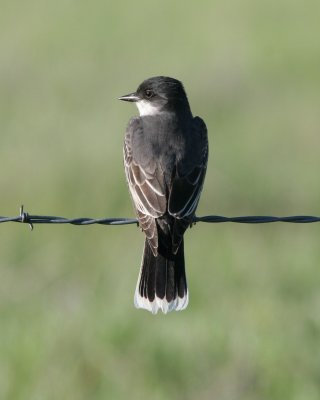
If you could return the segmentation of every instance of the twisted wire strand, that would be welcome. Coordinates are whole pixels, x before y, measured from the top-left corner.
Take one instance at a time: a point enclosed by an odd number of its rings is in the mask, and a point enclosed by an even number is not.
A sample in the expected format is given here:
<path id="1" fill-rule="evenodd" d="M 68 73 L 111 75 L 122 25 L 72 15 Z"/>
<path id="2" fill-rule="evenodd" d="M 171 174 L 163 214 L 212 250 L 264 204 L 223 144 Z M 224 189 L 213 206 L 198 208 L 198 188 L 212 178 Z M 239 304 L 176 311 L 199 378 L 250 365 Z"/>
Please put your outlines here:
<path id="1" fill-rule="evenodd" d="M 73 218 L 69 218 L 54 216 L 31 215 L 24 211 L 24 207 L 20 206 L 20 215 L 13 217 L 4 217 L 0 216 L 0 223 L 11 222 L 27 223 L 30 227 L 32 231 L 33 227 L 33 224 L 61 224 L 84 225 L 100 224 L 101 225 L 121 225 L 138 224 L 138 220 L 134 218 L 100 218 L 98 219 L 85 217 Z M 195 216 L 193 219 L 193 223 L 201 222 L 210 223 L 222 223 L 229 222 L 247 224 L 257 224 L 278 222 L 295 223 L 311 223 L 320 222 L 320 217 L 314 216 L 304 216 L 304 215 L 280 217 L 270 216 L 246 216 L 230 217 L 211 215 L 199 217 Z"/>

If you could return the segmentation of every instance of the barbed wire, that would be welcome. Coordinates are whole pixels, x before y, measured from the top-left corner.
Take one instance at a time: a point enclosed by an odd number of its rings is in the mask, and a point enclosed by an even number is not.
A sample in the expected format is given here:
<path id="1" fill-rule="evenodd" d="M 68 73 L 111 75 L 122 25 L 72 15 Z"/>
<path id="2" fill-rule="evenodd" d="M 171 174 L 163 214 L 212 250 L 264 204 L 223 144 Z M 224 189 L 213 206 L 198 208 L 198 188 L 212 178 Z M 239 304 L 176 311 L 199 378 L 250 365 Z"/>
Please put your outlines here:
<path id="1" fill-rule="evenodd" d="M 83 217 L 69 219 L 69 218 L 54 216 L 31 215 L 24 211 L 24 206 L 21 206 L 19 215 L 14 217 L 4 217 L 0 216 L 0 223 L 13 222 L 25 223 L 29 225 L 31 230 L 33 230 L 33 224 L 61 224 L 84 225 L 100 224 L 101 225 L 121 225 L 138 224 L 138 220 L 133 218 L 103 218 L 99 219 Z M 320 222 L 320 217 L 312 216 L 289 216 L 285 217 L 265 216 L 246 216 L 230 217 L 211 215 L 199 217 L 195 216 L 192 221 L 192 223 L 204 222 L 207 223 L 223 223 L 228 222 L 248 224 L 257 224 L 278 222 L 295 223 L 311 223 Z"/>

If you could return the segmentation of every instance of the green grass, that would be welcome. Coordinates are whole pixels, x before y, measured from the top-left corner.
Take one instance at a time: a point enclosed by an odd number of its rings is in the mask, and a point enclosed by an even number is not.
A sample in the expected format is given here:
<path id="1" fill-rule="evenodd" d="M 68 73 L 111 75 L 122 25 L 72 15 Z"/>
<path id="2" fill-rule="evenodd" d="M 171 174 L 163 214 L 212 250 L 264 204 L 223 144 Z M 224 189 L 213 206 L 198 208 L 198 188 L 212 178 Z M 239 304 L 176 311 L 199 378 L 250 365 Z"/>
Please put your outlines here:
<path id="1" fill-rule="evenodd" d="M 9 1 L 1 0 L 0 24 L 0 215 L 16 215 L 22 202 L 29 213 L 74 217 L 133 216 L 122 165 L 122 143 L 126 122 L 137 112 L 131 105 L 118 102 L 117 97 L 134 90 L 144 78 L 162 73 L 184 81 L 193 111 L 204 118 L 209 129 L 210 151 L 209 168 L 198 214 L 244 215 L 267 214 L 271 215 L 320 214 L 319 155 L 320 98 L 319 5 L 316 1 L 202 1 L 193 3 L 141 1 L 109 4 L 102 1 Z M 112 227 L 36 226 L 31 234 L 28 227 L 15 224 L 0 224 L 0 398 L 13 400 L 130 399 L 313 400 L 320 397 L 320 254 L 318 225 L 273 224 L 269 225 L 198 224 L 186 234 L 186 256 L 191 304 L 185 312 L 154 316 L 133 307 L 133 295 L 141 257 L 143 236 L 134 226 Z"/>

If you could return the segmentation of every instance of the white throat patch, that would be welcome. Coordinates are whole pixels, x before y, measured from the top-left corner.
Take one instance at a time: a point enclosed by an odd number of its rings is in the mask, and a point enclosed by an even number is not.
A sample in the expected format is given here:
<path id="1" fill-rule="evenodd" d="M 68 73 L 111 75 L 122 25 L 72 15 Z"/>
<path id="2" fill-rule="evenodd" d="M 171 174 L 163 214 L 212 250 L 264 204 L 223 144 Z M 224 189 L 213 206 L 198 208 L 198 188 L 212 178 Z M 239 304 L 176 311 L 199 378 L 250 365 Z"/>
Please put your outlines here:
<path id="1" fill-rule="evenodd" d="M 136 102 L 137 107 L 139 111 L 140 116 L 148 116 L 157 114 L 160 112 L 158 107 L 157 107 L 153 105 L 148 101 L 144 100 L 140 100 Z"/>

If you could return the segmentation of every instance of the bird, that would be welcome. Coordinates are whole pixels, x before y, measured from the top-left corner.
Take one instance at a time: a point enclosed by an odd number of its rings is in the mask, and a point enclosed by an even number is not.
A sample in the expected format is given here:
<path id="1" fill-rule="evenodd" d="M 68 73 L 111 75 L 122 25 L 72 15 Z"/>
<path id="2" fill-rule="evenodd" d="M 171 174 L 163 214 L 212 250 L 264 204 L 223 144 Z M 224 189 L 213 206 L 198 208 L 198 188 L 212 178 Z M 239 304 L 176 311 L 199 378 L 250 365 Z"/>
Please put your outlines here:
<path id="1" fill-rule="evenodd" d="M 144 309 L 156 314 L 160 309 L 164 314 L 174 310 L 178 311 L 187 308 L 189 297 L 185 270 L 184 247 L 184 234 L 188 227 L 192 225 L 205 177 L 208 158 L 208 138 L 206 124 L 200 117 L 192 115 L 188 99 L 182 81 L 166 76 L 155 76 L 143 81 L 135 92 L 120 97 L 119 100 L 136 103 L 140 115 L 130 119 L 125 132 L 123 155 L 125 174 L 140 228 L 145 233 L 145 242 L 138 280 L 134 297 L 134 307 Z"/>

